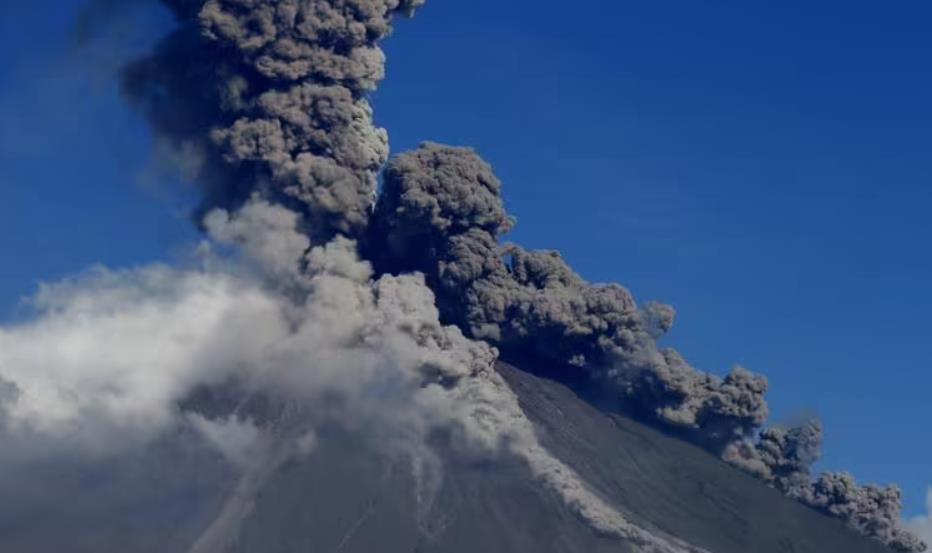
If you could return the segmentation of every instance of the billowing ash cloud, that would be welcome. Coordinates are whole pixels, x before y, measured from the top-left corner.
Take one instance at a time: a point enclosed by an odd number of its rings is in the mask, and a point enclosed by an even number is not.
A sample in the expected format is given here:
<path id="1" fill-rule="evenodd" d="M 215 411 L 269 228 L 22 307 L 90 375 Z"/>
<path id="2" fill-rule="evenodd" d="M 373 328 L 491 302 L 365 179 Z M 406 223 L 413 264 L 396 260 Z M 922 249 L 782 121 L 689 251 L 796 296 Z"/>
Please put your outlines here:
<path id="1" fill-rule="evenodd" d="M 353 351 L 337 362 L 316 363 L 307 350 L 291 362 L 303 372 L 310 366 L 328 367 L 349 363 L 358 366 L 360 362 L 353 359 L 358 348 L 403 359 L 416 370 L 399 397 L 390 371 L 376 360 L 370 378 L 379 385 L 369 387 L 364 407 L 354 404 L 353 411 L 335 416 L 342 425 L 357 419 L 359 409 L 368 414 L 369 424 L 385 425 L 386 419 L 400 418 L 394 426 L 379 431 L 380 440 L 391 434 L 393 448 L 405 443 L 405 450 L 423 451 L 432 430 L 442 427 L 456 431 L 455 447 L 470 455 L 492 455 L 504 450 L 524 460 L 533 474 L 562 498 L 583 519 L 601 533 L 641 544 L 648 551 L 676 553 L 695 549 L 650 534 L 631 523 L 589 489 L 573 470 L 548 453 L 539 442 L 533 427 L 521 409 L 516 396 L 492 365 L 498 353 L 483 342 L 468 340 L 456 326 L 441 326 L 434 296 L 421 274 L 384 275 L 373 281 L 370 263 L 358 260 L 355 243 L 340 236 L 323 247 L 312 248 L 301 258 L 293 258 L 291 271 L 285 271 L 287 252 L 303 253 L 299 248 L 266 246 L 301 243 L 295 217 L 282 208 L 255 199 L 233 216 L 223 212 L 210 213 L 206 226 L 226 240 L 240 243 L 242 251 L 261 267 L 272 268 L 279 284 L 284 281 L 280 275 L 289 274 L 293 285 L 310 293 L 306 309 L 321 326 L 305 337 L 299 328 L 295 342 L 320 354 L 334 343 Z M 383 340 L 378 337 L 392 327 L 403 329 L 408 337 L 416 337 L 420 350 L 405 347 L 401 352 L 395 339 Z M 315 338 L 341 327 L 346 319 L 365 328 L 356 338 L 329 336 L 322 341 Z M 344 305 L 346 298 L 363 299 L 385 308 L 386 313 L 363 311 L 357 321 L 355 315 L 361 309 Z M 313 389 L 318 403 L 327 404 L 327 418 L 335 417 L 333 407 L 325 398 L 327 387 L 315 382 Z M 371 297 L 329 279 L 334 275 L 368 287 Z M 381 405 L 367 396 L 375 393 L 397 399 L 397 404 Z M 282 390 L 302 389 L 301 384 L 288 381 Z M 359 368 L 347 372 L 349 378 L 355 378 Z M 322 294 L 323 302 L 311 301 Z"/>
<path id="2" fill-rule="evenodd" d="M 902 492 L 897 486 L 882 487 L 874 485 L 859 486 L 849 473 L 823 473 L 814 483 L 794 491 L 794 496 L 802 502 L 841 519 L 862 533 L 880 540 L 896 551 L 904 552 L 925 551 L 927 547 L 920 539 L 903 528 L 901 520 L 902 506 Z"/>
<path id="3" fill-rule="evenodd" d="M 501 200 L 501 185 L 489 165 L 470 150 L 425 143 L 420 149 L 394 158 L 384 171 L 384 188 L 377 207 L 372 254 L 387 271 L 422 270 L 436 290 L 443 315 L 476 337 L 493 342 L 507 353 L 526 352 L 547 361 L 598 370 L 634 400 L 668 424 L 701 430 L 702 438 L 722 444 L 753 431 L 767 419 L 766 379 L 738 367 L 725 379 L 695 371 L 676 351 L 659 349 L 655 340 L 672 327 L 675 312 L 668 306 L 650 303 L 640 309 L 631 294 L 619 285 L 592 285 L 577 275 L 555 251 L 527 251 L 515 245 L 500 246 L 498 240 L 512 225 Z"/>
<path id="4" fill-rule="evenodd" d="M 823 429 L 819 420 L 811 420 L 800 426 L 787 429 L 780 427 L 769 428 L 760 432 L 757 443 L 745 440 L 732 443 L 725 449 L 724 458 L 733 464 L 773 484 L 780 490 L 792 495 L 802 488 L 811 484 L 811 467 L 820 458 L 823 439 Z"/>
<path id="5" fill-rule="evenodd" d="M 721 454 L 725 460 L 769 482 L 788 495 L 847 522 L 852 527 L 901 551 L 923 551 L 925 546 L 899 526 L 901 503 L 898 489 L 856 486 L 844 476 L 825 474 L 813 483 L 810 468 L 820 454 L 823 427 L 816 421 L 788 430 L 773 428 L 760 431 L 756 444 L 750 440 L 768 418 L 767 379 L 738 366 L 724 378 L 695 370 L 676 350 L 658 348 L 656 341 L 671 328 L 676 314 L 671 307 L 655 303 L 639 307 L 629 292 L 618 285 L 593 285 L 580 278 L 555 251 L 530 252 L 512 244 L 499 245 L 499 239 L 514 225 L 501 202 L 501 184 L 490 167 L 472 150 L 428 143 L 391 161 L 384 172 L 384 186 L 375 215 L 369 251 L 379 267 L 388 272 L 422 271 L 437 294 L 442 315 L 474 336 L 499 346 L 506 355 L 528 356 L 582 370 L 615 389 L 662 424 L 689 430 L 691 438 Z"/>
<path id="6" fill-rule="evenodd" d="M 923 551 L 927 548 L 921 540 L 903 528 L 901 521 L 902 509 L 902 492 L 895 486 L 881 487 L 873 485 L 860 486 L 849 473 L 824 473 L 814 480 L 810 468 L 820 458 L 823 439 L 823 430 L 820 421 L 812 420 L 800 426 L 787 429 L 776 427 L 761 431 L 756 443 L 742 441 L 729 444 L 723 457 L 729 462 L 765 480 L 781 491 L 805 504 L 845 521 L 848 525 L 866 535 L 882 541 L 896 551 L 906 552 Z"/>
<path id="7" fill-rule="evenodd" d="M 738 366 L 733 368 L 725 378 L 698 371 L 686 363 L 676 351 L 667 349 L 662 352 L 664 362 L 651 364 L 635 375 L 631 383 L 623 382 L 630 396 L 638 402 L 653 408 L 660 421 L 673 426 L 699 429 L 696 440 L 717 450 L 729 443 L 748 434 L 765 422 L 769 413 L 765 397 L 768 386 L 766 378 Z"/>
<path id="8" fill-rule="evenodd" d="M 377 43 L 391 32 L 390 19 L 395 13 L 412 13 L 424 0 L 207 0 L 175 0 L 164 2 L 178 14 L 181 26 L 149 58 L 138 61 L 126 70 L 123 84 L 128 97 L 145 112 L 162 140 L 190 160 L 191 152 L 199 152 L 198 180 L 207 189 L 206 206 L 237 207 L 256 191 L 305 214 L 309 232 L 324 240 L 336 233 L 358 236 L 367 225 L 367 214 L 374 199 L 378 172 L 388 155 L 387 133 L 373 124 L 372 110 L 365 97 L 384 77 L 385 57 Z"/>
<path id="9" fill-rule="evenodd" d="M 236 210 L 255 194 L 303 215 L 303 233 L 317 242 L 338 234 L 370 238 L 367 247 L 383 272 L 424 271 L 437 295 L 444 320 L 459 325 L 472 337 L 487 340 L 507 350 L 527 350 L 538 356 L 570 364 L 609 367 L 620 375 L 629 394 L 668 423 L 701 430 L 718 444 L 748 432 L 766 418 L 765 380 L 740 369 L 724 380 L 695 371 L 673 352 L 658 350 L 654 340 L 672 325 L 673 309 L 659 305 L 637 306 L 628 291 L 617 285 L 593 286 L 583 280 L 554 252 L 528 252 L 515 245 L 501 249 L 496 241 L 511 225 L 501 202 L 500 184 L 487 164 L 469 151 L 430 145 L 392 161 L 385 174 L 385 192 L 380 200 L 376 232 L 366 234 L 378 172 L 388 156 L 387 134 L 373 125 L 372 110 L 364 96 L 384 77 L 384 57 L 377 42 L 389 34 L 392 14 L 412 11 L 422 3 L 393 0 L 326 0 L 244 3 L 231 0 L 211 0 L 205 3 L 176 1 L 169 4 L 179 16 L 182 27 L 164 41 L 152 56 L 127 69 L 124 84 L 129 97 L 145 111 L 161 138 L 182 152 L 202 152 L 198 180 L 206 187 L 205 210 L 216 206 Z M 222 223 L 208 217 L 207 226 Z"/>
<path id="10" fill-rule="evenodd" d="M 337 423 L 412 463 L 423 498 L 435 488 L 431 475 L 439 470 L 429 437 L 442 430 L 459 453 L 472 456 L 514 455 L 594 529 L 658 553 L 695 551 L 632 525 L 567 466 L 543 449 L 509 386 L 495 370 L 496 346 L 508 357 L 540 359 L 601 383 L 662 424 L 684 429 L 689 436 L 796 497 L 908 552 L 921 550 L 896 524 L 899 496 L 888 489 L 855 486 L 846 476 L 826 475 L 812 483 L 808 472 L 821 440 L 820 427 L 762 431 L 757 444 L 750 441 L 767 417 L 767 380 L 738 366 L 725 379 L 695 370 L 674 350 L 659 348 L 656 342 L 674 323 L 674 309 L 658 304 L 639 305 L 623 286 L 588 284 L 555 252 L 527 250 L 498 242 L 514 223 L 503 207 L 500 183 L 489 166 L 471 150 L 430 144 L 393 159 L 384 170 L 384 192 L 376 199 L 378 177 L 389 156 L 387 132 L 376 126 L 367 96 L 384 77 L 385 57 L 378 43 L 390 34 L 392 17 L 412 14 L 424 0 L 161 0 L 177 17 L 179 25 L 149 56 L 125 68 L 124 94 L 150 121 L 166 159 L 184 160 L 184 171 L 205 190 L 197 221 L 211 238 L 203 250 L 208 266 L 195 270 L 150 267 L 126 272 L 101 271 L 41 291 L 35 320 L 0 330 L 0 422 L 10 444 L 51 444 L 102 456 L 149 441 L 178 425 L 198 433 L 241 471 L 241 481 L 192 551 L 221 550 L 230 543 L 266 477 L 293 456 L 313 454 L 316 427 Z M 236 408 L 212 412 L 195 408 L 200 393 L 231 388 L 244 398 Z M 254 397 L 266 398 L 277 407 L 260 413 L 240 407 Z M 210 250 L 232 248 L 233 259 Z"/>
<path id="11" fill-rule="evenodd" d="M 161 139 L 190 160 L 192 151 L 198 153 L 197 181 L 206 188 L 203 226 L 219 244 L 235 245 L 257 273 L 274 284 L 273 289 L 294 304 L 281 308 L 292 332 L 280 342 L 293 344 L 300 354 L 280 350 L 275 357 L 276 378 L 259 388 L 287 395 L 301 389 L 309 367 L 333 376 L 329 385 L 347 380 L 345 392 L 370 389 L 360 381 L 386 388 L 379 394 L 395 398 L 397 385 L 406 391 L 397 406 L 356 400 L 353 411 L 337 418 L 343 423 L 360 420 L 362 411 L 381 426 L 393 422 L 380 436 L 403 433 L 387 443 L 423 443 L 433 424 L 461 429 L 459 444 L 467 450 L 495 451 L 505 444 L 582 517 L 602 532 L 633 539 L 638 531 L 581 483 L 571 470 L 545 452 L 504 381 L 493 370 L 494 352 L 486 344 L 467 339 L 456 327 L 441 327 L 432 292 L 419 274 L 374 276 L 368 263 L 358 260 L 354 237 L 364 237 L 375 198 L 377 175 L 388 156 L 387 132 L 374 126 L 372 110 L 365 96 L 384 76 L 384 56 L 377 43 L 391 32 L 390 19 L 395 13 L 412 13 L 423 0 L 288 0 L 276 1 L 208 0 L 204 2 L 176 0 L 165 3 L 177 13 L 181 26 L 148 58 L 135 63 L 125 72 L 124 87 L 129 98 L 145 112 Z M 241 515 L 255 484 L 244 484 L 217 523 L 222 528 Z M 398 337 L 380 339 L 402 314 L 409 336 L 423 342 L 411 345 Z M 392 362 L 416 369 L 401 380 L 382 365 Z M 301 403 L 326 405 L 328 417 L 335 418 L 330 399 L 303 395 Z M 244 482 L 271 468 L 266 462 L 247 470 Z M 209 545 L 227 537 L 214 526 L 204 538 Z M 214 439 L 231 433 L 213 426 L 201 424 Z M 329 389 L 316 380 L 306 393 Z"/>

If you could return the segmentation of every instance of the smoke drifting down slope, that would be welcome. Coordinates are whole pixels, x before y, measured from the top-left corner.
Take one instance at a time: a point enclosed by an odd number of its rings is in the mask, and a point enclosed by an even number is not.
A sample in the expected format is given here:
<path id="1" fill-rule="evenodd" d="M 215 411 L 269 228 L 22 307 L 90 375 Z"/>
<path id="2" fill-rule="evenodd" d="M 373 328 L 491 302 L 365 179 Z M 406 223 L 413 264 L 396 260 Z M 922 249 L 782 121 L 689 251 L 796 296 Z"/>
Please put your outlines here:
<path id="1" fill-rule="evenodd" d="M 418 490 L 419 507 L 428 510 L 444 476 L 438 440 L 463 458 L 515 458 L 594 531 L 648 551 L 675 553 L 701 550 L 634 523 L 585 479 L 543 446 L 510 387 L 493 366 L 500 349 L 505 358 L 528 356 L 564 366 L 568 377 L 583 375 L 660 424 L 671 427 L 790 495 L 901 551 L 922 551 L 924 546 L 898 527 L 900 500 L 897 489 L 860 488 L 846 475 L 824 475 L 813 483 L 809 468 L 819 454 L 821 427 L 760 431 L 768 416 L 765 378 L 737 366 L 725 379 L 695 370 L 676 351 L 657 347 L 657 340 L 673 326 L 674 309 L 660 304 L 638 305 L 626 288 L 587 283 L 554 252 L 535 252 L 499 242 L 513 224 L 501 200 L 501 185 L 489 165 L 471 150 L 428 143 L 389 162 L 388 133 L 376 126 L 367 96 L 384 77 L 385 57 L 378 43 L 390 34 L 393 17 L 414 14 L 424 0 L 163 0 L 180 24 L 150 55 L 126 68 L 123 85 L 128 99 L 147 116 L 159 140 L 191 163 L 205 198 L 196 219 L 209 236 L 204 248 L 206 267 L 188 271 L 156 267 L 127 273 L 108 273 L 45 290 L 35 322 L 0 331 L 0 417 L 11 438 L 33 447 L 69 442 L 91 455 L 108 455 L 153 439 L 172 428 L 183 427 L 200 434 L 242 472 L 240 483 L 191 551 L 224 551 L 232 545 L 264 482 L 288 460 L 312 454 L 320 428 L 335 424 L 365 437 L 378 451 L 408 463 Z M 243 397 L 230 408 L 207 409 L 195 399 L 207 390 L 228 389 Z M 384 188 L 378 197 L 375 189 L 384 166 Z"/>

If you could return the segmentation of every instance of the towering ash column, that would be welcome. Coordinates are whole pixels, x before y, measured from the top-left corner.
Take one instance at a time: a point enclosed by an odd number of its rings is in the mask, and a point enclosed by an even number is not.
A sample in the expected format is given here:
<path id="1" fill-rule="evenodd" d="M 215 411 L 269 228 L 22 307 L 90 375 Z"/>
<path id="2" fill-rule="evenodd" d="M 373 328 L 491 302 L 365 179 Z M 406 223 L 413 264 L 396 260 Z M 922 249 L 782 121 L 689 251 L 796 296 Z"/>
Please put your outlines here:
<path id="1" fill-rule="evenodd" d="M 178 16 L 181 28 L 163 41 L 151 56 L 134 64 L 125 74 L 125 89 L 131 100 L 144 110 L 164 141 L 194 164 L 198 180 L 206 189 L 205 207 L 235 208 L 255 192 L 305 215 L 309 234 L 322 241 L 338 233 L 354 237 L 364 232 L 376 191 L 377 174 L 389 155 L 387 132 L 374 125 L 371 107 L 365 97 L 384 77 L 385 57 L 377 43 L 391 32 L 390 20 L 396 13 L 412 14 L 425 0 L 163 0 Z"/>

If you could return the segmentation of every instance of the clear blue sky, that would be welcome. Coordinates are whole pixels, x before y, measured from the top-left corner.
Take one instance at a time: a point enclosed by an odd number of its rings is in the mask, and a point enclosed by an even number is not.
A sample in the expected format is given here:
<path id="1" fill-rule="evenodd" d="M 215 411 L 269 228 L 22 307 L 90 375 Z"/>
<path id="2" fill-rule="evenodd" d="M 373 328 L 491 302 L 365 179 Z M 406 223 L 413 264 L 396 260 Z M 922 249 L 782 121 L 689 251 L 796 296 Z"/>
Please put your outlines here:
<path id="1" fill-rule="evenodd" d="M 824 468 L 851 470 L 860 480 L 902 483 L 910 514 L 919 511 L 932 475 L 932 444 L 927 426 L 932 420 L 932 363 L 927 356 L 932 308 L 932 217 L 932 6 L 925 2 L 593 1 L 531 0 L 432 1 L 416 20 L 404 23 L 389 44 L 389 78 L 375 98 L 378 122 L 390 130 L 395 152 L 429 139 L 477 147 L 495 166 L 505 184 L 508 207 L 520 221 L 511 238 L 532 247 L 558 248 L 590 280 L 623 282 L 642 300 L 661 299 L 678 307 L 678 326 L 667 340 L 703 370 L 722 371 L 739 362 L 772 378 L 771 403 L 778 422 L 817 412 L 828 427 Z M 75 51 L 70 27 L 79 0 L 41 0 L 0 6 L 0 246 L 0 318 L 15 318 L 37 281 L 55 279 L 96 263 L 123 266 L 173 258 L 197 238 L 183 215 L 187 199 L 167 178 L 154 179 L 147 168 L 149 137 L 143 124 L 120 101 L 112 75 L 121 60 L 146 47 L 166 21 L 155 12 L 115 23 L 112 40 Z"/>

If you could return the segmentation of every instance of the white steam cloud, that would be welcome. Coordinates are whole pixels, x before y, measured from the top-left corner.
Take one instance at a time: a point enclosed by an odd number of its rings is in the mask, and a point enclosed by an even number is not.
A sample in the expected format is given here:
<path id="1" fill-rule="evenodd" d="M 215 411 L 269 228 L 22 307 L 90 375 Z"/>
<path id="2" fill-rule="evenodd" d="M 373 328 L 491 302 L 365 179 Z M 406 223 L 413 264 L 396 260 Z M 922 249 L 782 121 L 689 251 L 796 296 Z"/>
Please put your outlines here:
<path id="1" fill-rule="evenodd" d="M 43 287 L 35 299 L 37 318 L 25 324 L 0 329 L 0 377 L 17 391 L 3 405 L 9 432 L 15 437 L 33 434 L 75 444 L 83 449 L 103 453 L 151 439 L 178 419 L 175 404 L 195 387 L 216 382 L 262 355 L 263 346 L 288 330 L 275 299 L 258 286 L 221 273 L 184 272 L 161 266 L 155 266 L 120 273 L 98 268 L 76 279 Z"/>

